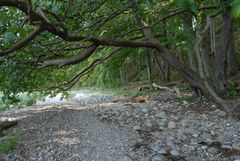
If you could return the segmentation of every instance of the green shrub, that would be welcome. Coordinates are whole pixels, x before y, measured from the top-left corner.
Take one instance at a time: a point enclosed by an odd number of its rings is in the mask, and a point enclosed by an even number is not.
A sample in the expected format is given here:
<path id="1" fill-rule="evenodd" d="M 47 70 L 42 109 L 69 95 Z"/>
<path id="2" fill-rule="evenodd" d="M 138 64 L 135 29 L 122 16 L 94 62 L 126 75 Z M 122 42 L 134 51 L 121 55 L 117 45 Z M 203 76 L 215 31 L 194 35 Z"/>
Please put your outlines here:
<path id="1" fill-rule="evenodd" d="M 12 151 L 13 150 L 14 150 L 16 143 L 17 145 L 18 139 L 19 137 L 15 135 L 13 136 L 12 136 L 1 142 L 0 143 L 0 154 L 4 153 L 8 153 Z"/>
<path id="2" fill-rule="evenodd" d="M 238 90 L 236 86 L 231 86 L 229 90 L 229 95 L 227 96 L 231 99 L 235 99 L 239 97 L 238 92 Z"/>
<path id="3" fill-rule="evenodd" d="M 30 94 L 26 93 L 22 93 L 15 95 L 17 96 L 11 97 L 7 97 L 2 94 L 0 94 L 0 111 L 4 111 L 11 108 L 15 108 L 17 109 L 22 108 L 26 106 L 31 106 L 35 104 L 37 99 L 41 97 L 41 95 L 37 92 L 35 92 Z"/>

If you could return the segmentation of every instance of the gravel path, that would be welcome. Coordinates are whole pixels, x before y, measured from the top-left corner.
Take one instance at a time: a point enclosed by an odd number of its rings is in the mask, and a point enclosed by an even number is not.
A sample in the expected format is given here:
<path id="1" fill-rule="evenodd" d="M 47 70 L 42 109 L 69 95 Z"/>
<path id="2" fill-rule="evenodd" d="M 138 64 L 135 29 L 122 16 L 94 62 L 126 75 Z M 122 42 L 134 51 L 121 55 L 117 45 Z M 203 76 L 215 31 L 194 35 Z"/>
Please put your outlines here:
<path id="1" fill-rule="evenodd" d="M 134 139 L 132 138 L 134 132 L 125 128 L 121 128 L 115 125 L 103 123 L 96 119 L 91 110 L 85 110 L 78 107 L 68 106 L 63 106 L 56 109 L 52 108 L 40 111 L 21 114 L 23 118 L 15 130 L 22 133 L 20 142 L 13 153 L 2 157 L 3 160 L 13 159 L 14 160 L 32 160 L 36 161 L 49 160 L 67 160 L 71 161 L 75 160 L 92 161 L 110 161 L 114 160 L 118 161 L 122 160 L 126 154 L 126 150 L 130 147 Z"/>
<path id="2" fill-rule="evenodd" d="M 4 154 L 0 155 L 0 160 L 7 160 L 26 161 L 30 160 L 43 161 L 80 161 L 182 161 L 240 161 L 240 113 L 231 117 L 225 112 L 218 109 L 216 105 L 203 99 L 191 102 L 183 101 L 179 101 L 179 97 L 171 93 L 163 93 L 153 94 L 146 97 L 123 97 L 119 98 L 111 95 L 93 94 L 86 91 L 82 91 L 70 102 L 58 102 L 53 104 L 51 101 L 34 108 L 28 108 L 0 113 L 0 120 L 6 118 L 12 117 L 20 120 L 18 125 L 10 129 L 21 134 L 20 140 L 14 151 L 9 154 Z"/>

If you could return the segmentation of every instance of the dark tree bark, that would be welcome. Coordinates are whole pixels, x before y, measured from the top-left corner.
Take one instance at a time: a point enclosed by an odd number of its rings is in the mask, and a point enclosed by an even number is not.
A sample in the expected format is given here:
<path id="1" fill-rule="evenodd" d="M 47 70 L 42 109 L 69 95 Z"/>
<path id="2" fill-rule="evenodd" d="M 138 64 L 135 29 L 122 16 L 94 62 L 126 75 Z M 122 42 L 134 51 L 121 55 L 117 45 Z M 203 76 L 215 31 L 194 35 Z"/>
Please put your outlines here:
<path id="1" fill-rule="evenodd" d="M 227 93 L 225 86 L 226 82 L 225 75 L 226 75 L 227 63 L 227 54 L 230 42 L 231 35 L 232 29 L 232 21 L 230 13 L 230 11 L 226 9 L 222 14 L 222 20 L 223 22 L 220 34 L 220 38 L 218 42 L 216 51 L 214 67 L 214 76 L 213 80 L 215 84 L 215 89 L 219 96 L 223 97 L 222 98 L 226 97 Z"/>
<path id="2" fill-rule="evenodd" d="M 161 80 L 165 81 L 165 74 L 160 60 L 158 56 L 159 55 L 153 54 L 154 62 L 155 60 L 156 65 L 161 77 Z"/>
<path id="3" fill-rule="evenodd" d="M 152 67 L 151 56 L 148 52 L 147 57 L 147 62 L 146 63 L 147 67 L 147 71 L 148 79 L 151 84 L 153 83 L 152 72 Z"/>
<path id="4" fill-rule="evenodd" d="M 194 49 L 194 45 L 190 44 L 192 45 L 189 45 L 188 54 L 189 61 L 189 65 L 192 70 L 196 72 L 197 70 L 197 62 L 195 57 L 193 47 Z"/>
<path id="5" fill-rule="evenodd" d="M 165 80 L 167 81 L 171 81 L 170 75 L 171 67 L 169 64 L 170 63 L 165 62 Z"/>
<path id="6" fill-rule="evenodd" d="M 187 45 L 188 47 L 188 53 L 189 65 L 192 70 L 196 72 L 197 72 L 197 62 L 196 57 L 194 53 L 194 42 L 193 40 L 196 34 L 193 28 L 192 21 L 193 16 L 189 13 L 185 13 L 185 14 L 180 15 L 180 17 L 183 21 L 183 25 L 185 30 L 187 30 L 189 34 L 188 37 Z"/>
<path id="7" fill-rule="evenodd" d="M 235 51 L 234 37 L 233 30 L 233 25 L 231 28 L 232 31 L 230 37 L 229 47 L 227 53 L 227 75 L 229 76 L 233 76 L 237 74 L 238 70 L 238 64 L 237 57 Z"/>
<path id="8" fill-rule="evenodd" d="M 121 82 L 123 85 L 126 84 L 127 80 L 127 77 L 126 72 L 124 67 L 123 66 L 120 68 L 120 72 Z"/>
<path id="9" fill-rule="evenodd" d="M 198 64 L 194 49 L 195 44 L 194 43 L 193 39 L 196 37 L 196 33 L 193 28 L 192 21 L 193 16 L 191 14 L 187 13 L 180 16 L 183 21 L 184 29 L 188 31 L 189 33 L 189 37 L 187 43 L 188 48 L 188 52 L 189 66 L 192 71 L 197 72 L 198 72 Z M 194 92 L 195 96 L 200 97 L 202 97 L 203 93 L 200 88 L 191 86 L 193 87 L 191 87 Z"/>

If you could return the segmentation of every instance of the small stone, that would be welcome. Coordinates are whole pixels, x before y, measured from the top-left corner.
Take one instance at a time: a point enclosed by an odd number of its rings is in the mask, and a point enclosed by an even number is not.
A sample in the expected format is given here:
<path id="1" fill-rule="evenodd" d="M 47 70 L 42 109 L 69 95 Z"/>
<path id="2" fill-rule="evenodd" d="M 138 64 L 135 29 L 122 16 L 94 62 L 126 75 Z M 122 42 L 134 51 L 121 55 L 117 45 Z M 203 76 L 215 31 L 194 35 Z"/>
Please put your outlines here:
<path id="1" fill-rule="evenodd" d="M 159 112 L 156 116 L 157 117 L 164 119 L 168 118 L 167 117 L 166 113 L 162 111 L 163 112 Z"/>
<path id="2" fill-rule="evenodd" d="M 179 117 L 175 115 L 171 115 L 170 118 L 170 119 L 175 121 L 179 121 Z"/>
<path id="3" fill-rule="evenodd" d="M 126 110 L 126 114 L 124 114 L 128 117 L 132 116 L 131 115 L 131 113 L 127 111 Z"/>
<path id="4" fill-rule="evenodd" d="M 184 131 L 186 134 L 192 134 L 196 131 L 192 128 L 185 128 Z"/>
<path id="5" fill-rule="evenodd" d="M 232 143 L 232 148 L 235 150 L 240 151 L 240 145 L 234 143 L 233 145 Z"/>
<path id="6" fill-rule="evenodd" d="M 164 121 L 160 121 L 159 123 L 158 121 L 158 125 L 161 127 L 164 127 L 165 126 L 165 122 Z"/>
<path id="7" fill-rule="evenodd" d="M 209 147 L 207 151 L 213 154 L 217 154 L 218 153 L 218 149 L 213 147 L 210 147 L 210 149 Z"/>
<path id="8" fill-rule="evenodd" d="M 129 151 L 131 152 L 128 152 L 128 156 L 132 158 L 134 158 L 135 154 L 133 151 Z"/>
<path id="9" fill-rule="evenodd" d="M 208 144 L 206 145 L 210 145 L 215 141 L 209 138 L 208 138 L 204 141 Z"/>
<path id="10" fill-rule="evenodd" d="M 216 135 L 214 131 L 212 130 L 211 129 L 210 133 L 213 137 L 214 136 Z"/>
<path id="11" fill-rule="evenodd" d="M 124 122 L 119 122 L 119 123 L 120 126 L 124 126 L 125 125 Z"/>
<path id="12" fill-rule="evenodd" d="M 175 128 L 176 128 L 176 123 L 174 121 L 170 121 L 168 124 L 168 128 L 172 129 Z"/>
<path id="13" fill-rule="evenodd" d="M 130 157 L 126 156 L 125 155 L 122 161 L 133 161 Z"/>
<path id="14" fill-rule="evenodd" d="M 180 154 L 178 150 L 173 149 L 173 150 L 170 151 L 170 154 L 174 157 L 178 157 Z"/>
<path id="15" fill-rule="evenodd" d="M 167 138 L 166 143 L 167 145 L 173 147 L 174 145 L 174 143 L 171 139 Z"/>
<path id="16" fill-rule="evenodd" d="M 231 149 L 233 147 L 229 145 L 222 145 L 222 147 L 220 148 L 225 149 Z"/>
<path id="17" fill-rule="evenodd" d="M 195 138 L 199 137 L 198 136 L 197 132 L 196 134 L 195 132 L 192 136 Z"/>
<path id="18" fill-rule="evenodd" d="M 167 159 L 164 155 L 160 154 L 157 154 L 153 156 L 152 161 L 167 161 Z"/>
<path id="19" fill-rule="evenodd" d="M 204 150 L 206 150 L 208 146 L 202 146 L 201 148 Z"/>
<path id="20" fill-rule="evenodd" d="M 228 114 L 224 111 L 221 111 L 221 109 L 218 113 L 219 116 L 224 117 Z"/>
<path id="21" fill-rule="evenodd" d="M 166 155 L 167 153 L 168 152 L 164 149 L 161 149 L 159 152 L 159 154 Z"/>
<path id="22" fill-rule="evenodd" d="M 150 120 L 146 120 L 145 125 L 148 127 L 152 127 L 153 126 Z"/>
<path id="23" fill-rule="evenodd" d="M 179 129 L 177 135 L 177 140 L 186 140 L 187 138 L 183 131 L 184 130 Z"/>
<path id="24" fill-rule="evenodd" d="M 240 155 L 234 155 L 233 157 L 235 160 L 233 161 L 240 161 Z"/>
<path id="25" fill-rule="evenodd" d="M 140 125 L 137 125 L 133 127 L 133 130 L 137 131 L 135 130 L 140 130 L 141 129 Z"/>
<path id="26" fill-rule="evenodd" d="M 202 140 L 206 140 L 212 137 L 211 136 L 209 133 L 204 133 L 200 135 L 200 136 Z"/>
<path id="27" fill-rule="evenodd" d="M 148 109 L 144 108 L 143 107 L 142 112 L 146 113 L 147 111 L 148 113 Z"/>
<path id="28" fill-rule="evenodd" d="M 234 158 L 235 160 L 233 161 L 240 161 L 240 155 L 235 155 Z"/>

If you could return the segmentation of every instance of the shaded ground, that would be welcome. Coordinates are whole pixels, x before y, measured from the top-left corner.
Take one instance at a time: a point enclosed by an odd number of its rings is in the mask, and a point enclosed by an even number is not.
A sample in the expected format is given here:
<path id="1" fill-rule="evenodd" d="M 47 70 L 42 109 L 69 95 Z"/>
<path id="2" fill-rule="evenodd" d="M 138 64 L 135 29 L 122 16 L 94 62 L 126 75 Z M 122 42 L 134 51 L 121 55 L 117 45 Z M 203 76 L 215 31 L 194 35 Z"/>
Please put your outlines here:
<path id="1" fill-rule="evenodd" d="M 21 120 L 18 125 L 10 130 L 21 133 L 20 141 L 15 149 L 12 153 L 5 155 L 0 155 L 0 160 L 71 160 L 94 161 L 113 161 L 117 160 L 128 161 L 206 161 L 237 161 L 240 157 L 240 121 L 236 118 L 229 116 L 223 111 L 217 109 L 215 105 L 205 100 L 192 100 L 179 98 L 172 93 L 167 92 L 154 94 L 144 97 L 115 97 L 108 95 L 92 94 L 83 90 L 72 102 L 68 102 L 52 105 L 51 101 L 41 106 L 25 109 L 1 113 L 0 118 L 11 117 L 16 117 Z"/>
<path id="2" fill-rule="evenodd" d="M 86 110 L 78 106 L 72 106 L 63 105 L 57 108 L 49 106 L 47 109 L 34 111 L 30 111 L 18 114 L 18 117 L 20 114 L 22 118 L 19 124 L 14 130 L 21 132 L 21 140 L 13 154 L 1 158 L 5 160 L 11 159 L 20 160 L 83 160 L 89 161 L 96 160 L 108 161 L 115 160 L 122 160 L 126 154 L 126 148 L 131 146 L 133 132 L 130 131 L 124 128 L 120 128 L 111 124 L 102 123 L 96 119 L 91 110 Z"/>

